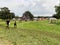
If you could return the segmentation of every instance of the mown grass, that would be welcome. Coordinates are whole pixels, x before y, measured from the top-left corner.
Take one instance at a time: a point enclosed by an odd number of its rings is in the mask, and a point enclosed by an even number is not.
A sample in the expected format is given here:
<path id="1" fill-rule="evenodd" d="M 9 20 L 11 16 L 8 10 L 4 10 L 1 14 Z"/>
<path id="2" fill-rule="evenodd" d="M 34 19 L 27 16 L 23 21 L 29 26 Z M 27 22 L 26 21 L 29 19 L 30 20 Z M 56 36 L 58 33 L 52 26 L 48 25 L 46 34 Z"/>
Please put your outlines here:
<path id="1" fill-rule="evenodd" d="M 7 40 L 11 42 L 15 45 L 60 45 L 60 20 L 57 20 L 59 21 L 55 24 L 50 24 L 48 20 L 43 20 L 45 21 L 33 21 L 23 22 L 25 21 L 21 22 L 17 21 L 17 28 L 14 28 L 14 24 L 13 26 L 14 21 L 11 21 L 10 28 L 8 28 L 10 29 L 6 28 L 6 22 L 4 21 L 0 21 L 0 38 L 6 39 Z"/>

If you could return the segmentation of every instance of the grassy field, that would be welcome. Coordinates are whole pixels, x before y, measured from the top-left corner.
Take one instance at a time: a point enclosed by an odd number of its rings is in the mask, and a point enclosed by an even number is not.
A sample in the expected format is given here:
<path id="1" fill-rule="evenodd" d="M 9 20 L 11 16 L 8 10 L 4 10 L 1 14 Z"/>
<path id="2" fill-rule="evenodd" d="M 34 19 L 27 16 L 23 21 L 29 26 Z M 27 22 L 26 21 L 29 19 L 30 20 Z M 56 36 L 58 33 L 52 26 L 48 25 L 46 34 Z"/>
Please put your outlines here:
<path id="1" fill-rule="evenodd" d="M 17 28 L 14 28 L 14 24 L 13 26 L 14 21 L 11 21 L 10 28 L 8 28 L 10 29 L 6 28 L 6 23 L 4 21 L 0 21 L 0 44 L 3 45 L 10 45 L 8 44 L 13 45 L 60 45 L 60 21 L 58 20 L 59 21 L 55 24 L 49 24 L 49 21 L 47 20 L 43 20 L 45 21 L 33 21 L 23 22 L 25 21 L 21 22 L 17 21 Z"/>

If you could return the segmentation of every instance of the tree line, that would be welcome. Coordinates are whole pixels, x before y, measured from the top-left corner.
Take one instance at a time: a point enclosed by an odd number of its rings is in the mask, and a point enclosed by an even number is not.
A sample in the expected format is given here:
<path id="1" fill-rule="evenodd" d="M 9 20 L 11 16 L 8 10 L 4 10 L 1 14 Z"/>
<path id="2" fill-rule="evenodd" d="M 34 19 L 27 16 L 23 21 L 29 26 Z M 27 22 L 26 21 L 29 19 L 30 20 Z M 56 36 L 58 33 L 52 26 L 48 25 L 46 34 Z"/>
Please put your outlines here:
<path id="1" fill-rule="evenodd" d="M 11 19 L 16 18 L 18 17 L 14 14 L 16 13 L 10 12 L 10 11 L 8 7 L 2 7 L 4 8 L 0 8 L 0 19 Z M 33 18 L 33 14 L 32 16 L 31 12 L 27 11 L 25 13 L 24 12 L 22 17 L 23 19 L 24 14 L 26 18 L 30 18 L 31 21 Z"/>
<path id="2" fill-rule="evenodd" d="M 7 7 L 2 7 L 4 8 L 0 8 L 0 19 L 12 19 L 16 17 L 16 16 L 14 12 L 10 12 L 9 8 Z M 33 15 L 30 11 L 26 11 L 24 12 L 22 18 L 23 16 L 23 19 L 27 19 L 30 18 L 28 19 L 33 20 L 34 16 Z M 54 17 L 58 19 L 60 19 L 60 5 L 56 6 L 55 7 L 55 12 L 57 13 L 53 14 L 52 18 L 53 17 Z M 25 16 L 27 18 L 24 18 Z"/>

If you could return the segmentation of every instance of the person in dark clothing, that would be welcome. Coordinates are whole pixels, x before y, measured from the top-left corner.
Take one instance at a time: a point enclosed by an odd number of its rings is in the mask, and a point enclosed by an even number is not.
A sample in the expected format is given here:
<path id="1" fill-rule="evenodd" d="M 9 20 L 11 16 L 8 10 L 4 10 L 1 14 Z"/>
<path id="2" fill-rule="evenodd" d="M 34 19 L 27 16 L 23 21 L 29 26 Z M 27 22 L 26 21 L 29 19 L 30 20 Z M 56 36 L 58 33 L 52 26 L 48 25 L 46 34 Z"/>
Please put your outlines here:
<path id="1" fill-rule="evenodd" d="M 14 27 L 16 28 L 17 27 L 16 20 L 14 23 Z"/>
<path id="2" fill-rule="evenodd" d="M 9 27 L 10 22 L 9 18 L 8 20 L 6 20 L 7 27 Z"/>

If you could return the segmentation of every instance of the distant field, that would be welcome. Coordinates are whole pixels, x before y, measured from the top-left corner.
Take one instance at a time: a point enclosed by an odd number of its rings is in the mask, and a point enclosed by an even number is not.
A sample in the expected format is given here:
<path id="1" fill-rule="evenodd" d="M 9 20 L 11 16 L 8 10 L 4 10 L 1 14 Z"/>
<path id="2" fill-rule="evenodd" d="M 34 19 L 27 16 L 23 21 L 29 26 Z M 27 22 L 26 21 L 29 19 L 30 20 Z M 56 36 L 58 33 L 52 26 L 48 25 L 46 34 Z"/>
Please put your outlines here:
<path id="1" fill-rule="evenodd" d="M 6 22 L 1 20 L 0 21 L 0 44 L 3 45 L 10 45 L 8 44 L 13 45 L 11 44 L 16 45 L 60 45 L 60 20 L 58 20 L 56 24 L 49 24 L 49 21 L 48 20 L 40 21 L 33 21 L 23 22 L 25 21 L 21 22 L 17 21 L 17 28 L 14 28 L 14 24 L 13 26 L 14 21 L 11 21 L 10 27 L 8 30 L 6 27 Z"/>

